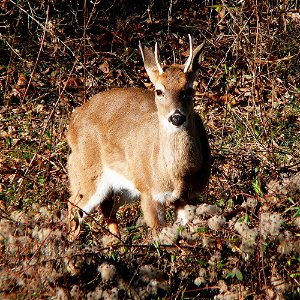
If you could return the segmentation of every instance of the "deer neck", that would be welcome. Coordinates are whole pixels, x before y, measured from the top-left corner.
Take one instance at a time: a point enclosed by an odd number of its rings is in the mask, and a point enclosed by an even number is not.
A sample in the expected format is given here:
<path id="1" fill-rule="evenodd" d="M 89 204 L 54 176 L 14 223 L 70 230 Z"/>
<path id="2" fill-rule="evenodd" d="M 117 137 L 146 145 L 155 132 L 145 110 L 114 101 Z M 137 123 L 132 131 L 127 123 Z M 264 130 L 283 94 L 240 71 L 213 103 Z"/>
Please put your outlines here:
<path id="1" fill-rule="evenodd" d="M 185 176 L 192 171 L 197 164 L 198 166 L 199 159 L 202 159 L 200 150 L 197 141 L 197 137 L 195 133 L 195 125 L 193 119 L 189 121 L 189 125 L 185 128 L 178 129 L 167 126 L 163 126 L 163 124 L 160 124 L 159 145 L 159 155 L 162 162 L 162 166 L 168 171 L 169 175 L 175 175 L 181 177 Z"/>

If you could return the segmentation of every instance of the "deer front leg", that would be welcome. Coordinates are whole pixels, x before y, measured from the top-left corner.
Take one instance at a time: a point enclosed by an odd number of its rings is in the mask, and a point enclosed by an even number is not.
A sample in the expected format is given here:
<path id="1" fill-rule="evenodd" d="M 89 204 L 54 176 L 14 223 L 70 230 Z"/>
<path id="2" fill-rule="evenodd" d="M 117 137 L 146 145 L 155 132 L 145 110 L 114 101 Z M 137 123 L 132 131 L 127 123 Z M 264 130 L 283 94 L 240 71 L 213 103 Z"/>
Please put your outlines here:
<path id="1" fill-rule="evenodd" d="M 165 225 L 164 206 L 159 202 L 155 200 L 153 200 L 151 194 L 142 194 L 141 197 L 141 206 L 144 216 L 147 225 L 153 229 L 157 229 Z"/>
<path id="2" fill-rule="evenodd" d="M 185 205 L 188 204 L 188 200 L 189 196 L 187 191 L 187 187 L 184 180 L 179 180 L 176 182 L 175 180 L 175 187 L 173 193 L 174 196 L 176 200 L 173 203 L 175 210 L 176 220 L 180 220 L 180 221 L 182 225 L 187 225 L 188 221 L 185 210 L 184 209 Z"/>
<path id="3" fill-rule="evenodd" d="M 186 204 L 185 202 L 180 199 L 177 199 L 174 203 L 174 208 L 175 212 L 176 220 L 180 220 L 180 221 L 182 225 L 186 225 L 188 222 L 188 220 L 184 208 Z"/>

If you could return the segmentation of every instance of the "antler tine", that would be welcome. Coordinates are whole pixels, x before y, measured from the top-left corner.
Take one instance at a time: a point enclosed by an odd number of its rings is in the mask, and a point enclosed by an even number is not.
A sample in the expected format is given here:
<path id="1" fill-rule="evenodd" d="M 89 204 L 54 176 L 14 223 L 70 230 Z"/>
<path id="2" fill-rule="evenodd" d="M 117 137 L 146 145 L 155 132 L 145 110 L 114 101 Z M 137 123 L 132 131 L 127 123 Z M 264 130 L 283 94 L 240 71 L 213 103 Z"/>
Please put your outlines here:
<path id="1" fill-rule="evenodd" d="M 139 42 L 139 47 L 142 57 L 143 61 L 145 61 L 144 53 L 143 52 L 143 48 L 140 40 Z"/>
<path id="2" fill-rule="evenodd" d="M 164 72 L 159 62 L 158 57 L 158 50 L 157 41 L 155 44 L 155 54 L 154 52 L 155 56 L 155 59 L 157 67 L 158 70 L 160 75 L 163 73 L 164 73 Z"/>
<path id="3" fill-rule="evenodd" d="M 189 40 L 190 52 L 189 57 L 185 64 L 184 71 L 185 74 L 188 70 L 192 61 L 193 56 L 193 52 L 192 39 L 190 34 L 188 34 Z"/>

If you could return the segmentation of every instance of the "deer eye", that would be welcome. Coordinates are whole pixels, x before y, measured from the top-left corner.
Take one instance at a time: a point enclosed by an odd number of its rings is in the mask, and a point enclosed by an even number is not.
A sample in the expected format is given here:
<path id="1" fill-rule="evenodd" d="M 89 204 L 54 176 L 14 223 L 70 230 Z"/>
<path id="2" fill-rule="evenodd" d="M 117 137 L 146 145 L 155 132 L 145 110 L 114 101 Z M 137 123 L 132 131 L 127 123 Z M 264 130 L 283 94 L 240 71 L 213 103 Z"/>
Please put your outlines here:
<path id="1" fill-rule="evenodd" d="M 157 96 L 162 96 L 163 94 L 162 90 L 159 89 L 155 91 Z"/>

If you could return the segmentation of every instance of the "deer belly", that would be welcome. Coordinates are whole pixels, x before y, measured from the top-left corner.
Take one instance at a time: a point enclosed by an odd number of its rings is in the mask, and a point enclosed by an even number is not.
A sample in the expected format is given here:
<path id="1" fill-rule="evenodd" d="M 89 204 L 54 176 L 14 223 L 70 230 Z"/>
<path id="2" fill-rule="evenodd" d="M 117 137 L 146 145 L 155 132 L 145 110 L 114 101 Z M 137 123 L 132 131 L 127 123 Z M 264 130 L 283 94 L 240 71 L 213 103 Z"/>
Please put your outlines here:
<path id="1" fill-rule="evenodd" d="M 111 169 L 107 168 L 103 172 L 101 177 L 97 184 L 96 192 L 94 194 L 83 209 L 87 213 L 91 212 L 93 209 L 104 201 L 114 196 L 118 196 L 120 199 L 120 205 L 133 201 L 140 199 L 140 192 L 136 188 L 133 182 L 132 182 L 117 172 Z"/>

